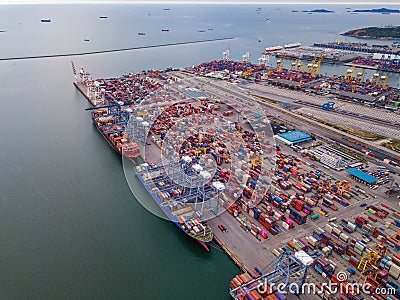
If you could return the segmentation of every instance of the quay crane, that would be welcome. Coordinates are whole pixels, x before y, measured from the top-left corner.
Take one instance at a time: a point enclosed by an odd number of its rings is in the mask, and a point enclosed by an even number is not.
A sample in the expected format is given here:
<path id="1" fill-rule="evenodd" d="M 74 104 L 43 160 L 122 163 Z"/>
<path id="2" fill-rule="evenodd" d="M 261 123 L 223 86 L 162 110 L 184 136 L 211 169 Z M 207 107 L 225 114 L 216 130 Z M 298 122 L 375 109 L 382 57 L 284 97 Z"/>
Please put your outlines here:
<path id="1" fill-rule="evenodd" d="M 282 54 L 281 58 L 277 60 L 276 65 L 276 70 L 278 71 L 282 71 L 284 66 L 284 54 Z"/>
<path id="2" fill-rule="evenodd" d="M 352 68 L 347 70 L 345 77 L 345 78 L 347 81 L 351 81 L 355 79 L 355 74 L 357 71 L 357 69 L 354 65 Z"/>
<path id="3" fill-rule="evenodd" d="M 242 57 L 242 61 L 245 62 L 249 62 L 250 58 L 250 56 L 251 56 L 249 52 L 246 52 Z"/>
<path id="4" fill-rule="evenodd" d="M 296 59 L 296 61 L 291 64 L 292 66 L 292 68 L 290 69 L 294 70 L 298 70 L 298 59 Z"/>
<path id="5" fill-rule="evenodd" d="M 223 55 L 223 60 L 229 61 L 230 59 L 230 48 L 228 45 L 228 49 L 222 53 Z"/>
<path id="6" fill-rule="evenodd" d="M 298 64 L 297 69 L 298 71 L 303 72 L 305 64 L 306 63 L 302 62 Z"/>
<path id="7" fill-rule="evenodd" d="M 365 80 L 364 78 L 366 73 L 363 69 L 362 71 L 357 73 L 356 81 L 360 83 L 364 82 Z"/>
<path id="8" fill-rule="evenodd" d="M 262 290 L 267 290 L 268 286 L 272 286 L 283 283 L 280 287 L 283 290 L 289 289 L 293 285 L 300 287 L 305 283 L 309 266 L 317 259 L 323 256 L 320 251 L 309 252 L 299 251 L 294 253 L 285 249 L 278 257 L 277 259 L 265 268 L 272 270 L 263 273 L 258 277 L 254 278 L 247 282 L 246 282 L 235 288 L 230 288 L 230 294 L 233 299 L 243 299 L 243 297 L 250 296 L 252 291 L 260 292 Z M 302 292 L 300 288 L 299 293 Z"/>
<path id="9" fill-rule="evenodd" d="M 312 66 L 311 74 L 314 76 L 316 76 L 320 74 L 320 69 L 322 62 L 324 58 L 324 55 L 320 55 L 319 59 L 316 63 L 315 62 Z"/>
<path id="10" fill-rule="evenodd" d="M 263 55 L 259 58 L 258 59 L 259 64 L 262 65 L 269 65 L 270 60 L 270 56 L 266 54 L 261 54 Z"/>
<path id="11" fill-rule="evenodd" d="M 312 62 L 307 65 L 307 73 L 308 73 L 312 74 L 313 70 L 313 66 L 316 64 L 317 60 L 317 55 L 315 55 L 312 61 Z"/>

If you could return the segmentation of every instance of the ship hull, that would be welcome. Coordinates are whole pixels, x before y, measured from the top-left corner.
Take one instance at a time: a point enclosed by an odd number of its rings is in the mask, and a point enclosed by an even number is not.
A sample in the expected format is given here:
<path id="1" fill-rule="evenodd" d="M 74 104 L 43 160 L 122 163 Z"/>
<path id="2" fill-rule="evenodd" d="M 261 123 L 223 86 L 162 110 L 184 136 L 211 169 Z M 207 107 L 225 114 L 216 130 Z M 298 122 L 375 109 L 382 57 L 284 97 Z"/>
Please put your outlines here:
<path id="1" fill-rule="evenodd" d="M 100 128 L 95 120 L 92 120 L 94 125 L 98 131 L 107 142 L 112 149 L 120 155 L 122 156 L 123 155 L 121 152 L 107 136 L 107 135 L 103 133 L 103 132 Z M 134 163 L 136 163 L 135 158 L 135 156 L 129 156 L 125 155 L 125 157 L 127 157 L 129 159 Z M 136 156 L 137 157 L 140 155 Z"/>
<path id="2" fill-rule="evenodd" d="M 153 193 L 149 187 L 144 181 L 142 177 L 138 174 L 137 173 L 137 177 L 141 183 L 146 189 L 149 194 L 157 204 L 159 208 L 163 211 L 164 215 L 172 222 L 182 231 L 188 236 L 196 240 L 205 250 L 209 252 L 210 251 L 209 247 L 206 242 L 204 242 L 189 235 L 180 225 L 173 217 L 171 213 L 168 210 L 161 206 L 161 201 L 156 194 Z"/>

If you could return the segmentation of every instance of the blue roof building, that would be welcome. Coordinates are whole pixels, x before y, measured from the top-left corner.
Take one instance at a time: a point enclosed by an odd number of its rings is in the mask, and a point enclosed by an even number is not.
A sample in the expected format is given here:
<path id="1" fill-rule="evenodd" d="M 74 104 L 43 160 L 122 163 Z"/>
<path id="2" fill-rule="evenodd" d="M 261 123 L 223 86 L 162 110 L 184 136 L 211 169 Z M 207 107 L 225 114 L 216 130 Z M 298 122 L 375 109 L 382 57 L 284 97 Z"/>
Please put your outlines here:
<path id="1" fill-rule="evenodd" d="M 279 140 L 288 145 L 293 145 L 304 142 L 312 140 L 311 136 L 303 132 L 296 130 L 294 131 L 292 131 L 284 133 L 279 134 L 274 137 L 278 140 Z"/>
<path id="2" fill-rule="evenodd" d="M 367 184 L 371 184 L 375 183 L 378 179 L 377 178 L 366 173 L 356 168 L 351 168 L 347 170 L 348 173 L 355 178 Z"/>

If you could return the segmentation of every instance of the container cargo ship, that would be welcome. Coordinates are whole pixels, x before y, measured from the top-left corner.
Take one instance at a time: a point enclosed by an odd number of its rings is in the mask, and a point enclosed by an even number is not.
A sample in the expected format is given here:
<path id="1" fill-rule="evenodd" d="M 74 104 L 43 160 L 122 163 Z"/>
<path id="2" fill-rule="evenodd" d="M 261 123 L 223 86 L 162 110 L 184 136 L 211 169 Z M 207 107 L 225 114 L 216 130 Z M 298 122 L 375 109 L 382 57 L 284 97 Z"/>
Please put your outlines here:
<path id="1" fill-rule="evenodd" d="M 97 129 L 105 139 L 110 146 L 118 153 L 130 159 L 133 159 L 140 156 L 140 151 L 137 144 L 130 140 L 125 130 L 125 125 L 116 123 L 116 116 L 108 113 L 107 109 L 99 109 L 93 110 L 91 114 L 93 122 Z"/>
<path id="2" fill-rule="evenodd" d="M 172 221 L 175 225 L 185 233 L 196 240 L 209 252 L 209 247 L 207 243 L 211 242 L 213 238 L 213 233 L 211 229 L 202 218 L 202 213 L 194 211 L 192 207 L 177 201 L 171 200 L 172 199 L 176 199 L 182 196 L 182 189 L 174 184 L 170 179 L 166 173 L 163 166 L 159 166 L 152 164 L 144 163 L 136 167 L 136 175 L 147 191 L 168 219 Z"/>

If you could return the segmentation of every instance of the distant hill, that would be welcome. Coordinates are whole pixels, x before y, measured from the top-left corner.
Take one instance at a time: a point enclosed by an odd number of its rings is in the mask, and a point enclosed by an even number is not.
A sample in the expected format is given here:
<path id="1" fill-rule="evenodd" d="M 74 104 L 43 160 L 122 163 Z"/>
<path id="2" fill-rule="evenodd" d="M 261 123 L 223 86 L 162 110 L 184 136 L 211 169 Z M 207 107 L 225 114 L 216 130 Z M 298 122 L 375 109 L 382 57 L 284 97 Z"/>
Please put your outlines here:
<path id="1" fill-rule="evenodd" d="M 301 12 L 305 12 L 309 13 L 307 12 L 316 13 L 334 13 L 334 11 L 323 9 L 317 9 L 313 10 L 304 10 Z"/>
<path id="2" fill-rule="evenodd" d="M 400 39 L 400 26 L 394 26 L 390 27 L 370 27 L 353 30 L 348 31 L 342 34 L 342 35 L 362 38 L 383 39 Z"/>
<path id="3" fill-rule="evenodd" d="M 394 9 L 381 8 L 377 9 L 373 9 L 359 10 L 355 10 L 352 12 L 360 12 L 378 13 L 400 13 L 400 10 Z"/>

